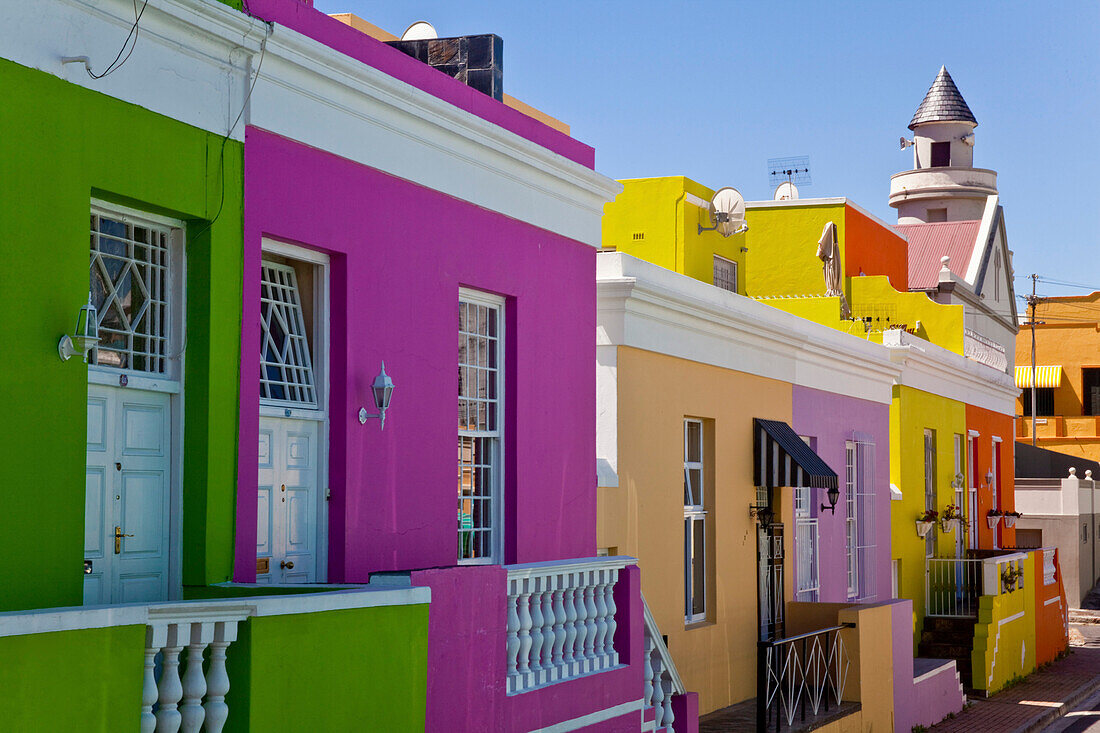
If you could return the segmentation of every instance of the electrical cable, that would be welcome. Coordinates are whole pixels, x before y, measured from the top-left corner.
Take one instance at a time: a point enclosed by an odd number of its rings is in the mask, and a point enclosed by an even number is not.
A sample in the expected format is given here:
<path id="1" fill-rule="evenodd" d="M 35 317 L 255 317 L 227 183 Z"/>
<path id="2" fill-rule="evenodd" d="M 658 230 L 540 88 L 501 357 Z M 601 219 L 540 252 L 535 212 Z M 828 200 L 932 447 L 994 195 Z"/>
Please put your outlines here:
<path id="1" fill-rule="evenodd" d="M 101 79 L 115 72 L 126 63 L 134 51 L 138 38 L 140 20 L 150 0 L 145 0 L 139 12 L 137 5 L 137 0 L 132 0 L 135 14 L 135 20 L 128 33 L 118 53 L 115 58 L 102 73 L 98 74 L 93 73 L 89 65 L 85 62 L 85 69 L 89 77 L 96 80 Z M 129 51 L 126 50 L 129 43 Z M 126 52 L 125 58 L 122 56 Z"/>

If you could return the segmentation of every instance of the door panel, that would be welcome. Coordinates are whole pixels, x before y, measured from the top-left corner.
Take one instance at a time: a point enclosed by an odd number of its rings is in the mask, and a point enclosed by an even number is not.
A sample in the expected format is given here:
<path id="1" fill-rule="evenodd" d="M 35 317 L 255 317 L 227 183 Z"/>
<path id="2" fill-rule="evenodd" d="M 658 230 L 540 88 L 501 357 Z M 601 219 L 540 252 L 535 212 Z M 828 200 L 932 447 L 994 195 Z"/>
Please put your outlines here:
<path id="1" fill-rule="evenodd" d="M 320 423 L 316 421 L 266 417 L 260 419 L 259 484 L 257 523 L 257 558 L 270 558 L 268 573 L 257 576 L 258 582 L 283 583 L 315 582 L 317 578 L 317 507 L 319 499 L 318 477 Z M 293 563 L 293 568 L 285 567 L 284 563 Z"/>
<path id="2" fill-rule="evenodd" d="M 168 596 L 170 556 L 169 542 L 171 479 L 171 414 L 169 394 L 89 384 L 85 520 L 85 560 L 92 560 L 92 572 L 84 578 L 84 603 L 95 604 L 166 600 Z M 124 535 L 115 551 L 115 527 Z"/>

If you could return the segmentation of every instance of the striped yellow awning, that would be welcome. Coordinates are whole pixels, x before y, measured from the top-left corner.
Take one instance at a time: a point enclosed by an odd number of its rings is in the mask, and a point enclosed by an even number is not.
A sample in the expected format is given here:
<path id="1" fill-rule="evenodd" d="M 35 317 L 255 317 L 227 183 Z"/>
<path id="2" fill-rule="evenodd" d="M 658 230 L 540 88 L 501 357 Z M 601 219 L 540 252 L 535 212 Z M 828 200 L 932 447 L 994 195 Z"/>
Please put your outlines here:
<path id="1" fill-rule="evenodd" d="M 1056 388 L 1061 386 L 1063 371 L 1062 365 L 1035 366 L 1036 388 Z M 1015 366 L 1015 383 L 1017 388 L 1028 389 L 1032 386 L 1032 366 Z"/>

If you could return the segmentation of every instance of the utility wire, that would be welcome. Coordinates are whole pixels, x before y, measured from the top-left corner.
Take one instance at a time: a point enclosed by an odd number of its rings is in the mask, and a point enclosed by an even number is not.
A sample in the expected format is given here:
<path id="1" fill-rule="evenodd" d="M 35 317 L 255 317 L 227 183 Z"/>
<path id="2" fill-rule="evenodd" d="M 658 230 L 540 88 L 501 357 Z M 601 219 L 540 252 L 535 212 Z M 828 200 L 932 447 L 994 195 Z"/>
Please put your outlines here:
<path id="1" fill-rule="evenodd" d="M 135 19 L 118 53 L 115 58 L 102 73 L 96 75 L 85 61 L 85 70 L 90 78 L 99 80 L 115 72 L 127 62 L 134 50 L 138 39 L 140 20 L 148 4 L 148 0 L 144 0 L 140 12 L 137 7 L 137 0 L 133 0 Z M 130 46 L 127 52 L 127 45 Z"/>

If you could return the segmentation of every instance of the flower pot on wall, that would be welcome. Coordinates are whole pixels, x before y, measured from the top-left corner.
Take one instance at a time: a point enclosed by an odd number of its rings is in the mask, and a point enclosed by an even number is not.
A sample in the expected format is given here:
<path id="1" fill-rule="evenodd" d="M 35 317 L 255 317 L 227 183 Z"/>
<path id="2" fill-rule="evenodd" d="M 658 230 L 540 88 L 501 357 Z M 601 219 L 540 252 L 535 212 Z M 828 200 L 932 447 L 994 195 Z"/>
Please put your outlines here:
<path id="1" fill-rule="evenodd" d="M 934 522 L 928 521 L 916 521 L 916 529 L 918 534 L 921 538 L 925 538 L 931 530 L 934 525 Z"/>
<path id="2" fill-rule="evenodd" d="M 954 531 L 955 527 L 959 522 L 959 520 L 953 519 L 945 519 L 942 523 L 942 530 L 947 533 L 950 533 Z"/>
<path id="3" fill-rule="evenodd" d="M 1009 528 L 1013 527 L 1019 517 L 1008 515 L 1003 516 L 1005 526 Z"/>
<path id="4" fill-rule="evenodd" d="M 987 524 L 989 529 L 995 529 L 997 525 L 1001 520 L 1001 516 L 987 516 Z"/>

